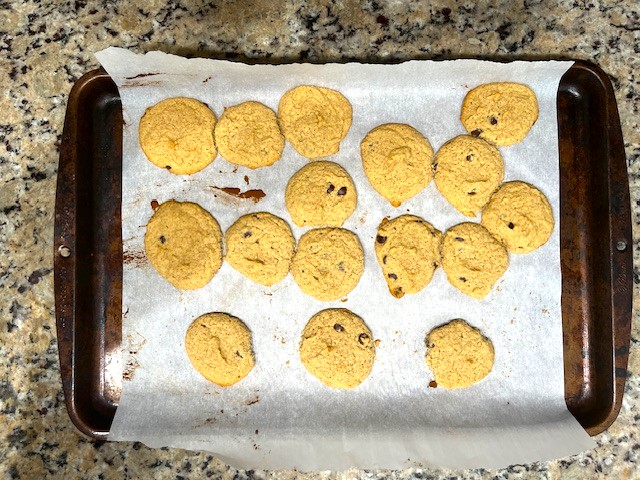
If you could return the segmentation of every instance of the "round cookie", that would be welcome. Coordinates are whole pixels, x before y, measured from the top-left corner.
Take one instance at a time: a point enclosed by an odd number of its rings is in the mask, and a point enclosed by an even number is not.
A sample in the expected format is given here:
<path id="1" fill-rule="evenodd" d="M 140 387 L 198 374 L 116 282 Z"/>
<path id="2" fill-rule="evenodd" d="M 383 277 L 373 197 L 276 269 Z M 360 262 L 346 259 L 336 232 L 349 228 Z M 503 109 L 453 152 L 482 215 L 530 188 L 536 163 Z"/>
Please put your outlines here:
<path id="1" fill-rule="evenodd" d="M 182 203 L 171 200 L 160 205 L 150 219 L 146 227 L 144 242 L 146 255 L 156 270 L 176 288 L 184 290 L 198 289 L 206 285 L 219 269 L 222 263 L 222 233 L 218 223 L 209 213 L 197 204 L 187 202 Z"/>
<path id="2" fill-rule="evenodd" d="M 528 133 L 538 118 L 538 104 L 535 94 L 527 85 L 505 82 L 503 83 L 490 83 L 481 85 L 468 92 L 463 102 L 460 118 L 467 131 L 499 146 L 507 146 L 522 141 Z"/>
<path id="3" fill-rule="evenodd" d="M 279 128 L 275 113 L 263 104 L 253 101 L 248 101 L 225 109 L 215 128 L 215 142 L 221 156 L 231 163 L 254 169 L 271 165 L 280 159 L 284 148 L 285 140 Z"/>
<path id="4" fill-rule="evenodd" d="M 266 212 L 243 215 L 226 231 L 225 236 L 226 252 L 225 259 L 231 266 L 250 279 L 263 285 L 270 286 L 284 279 L 289 271 L 295 247 L 295 242 L 291 230 L 286 222 L 278 217 Z"/>
<path id="5" fill-rule="evenodd" d="M 374 361 L 375 353 L 374 341 L 371 332 L 362 319 L 347 309 L 328 309 L 315 314 L 309 321 L 303 330 L 299 350 L 302 363 L 308 371 L 326 385 L 331 387 L 344 389 L 356 387 L 366 379 L 370 372 Z"/>
<path id="6" fill-rule="evenodd" d="M 177 97 L 164 100 L 147 109 L 141 119 L 139 126 L 139 139 L 141 147 L 148 159 L 154 164 L 174 174 L 192 174 L 199 171 L 211 163 L 217 155 L 214 139 L 214 128 L 216 124 L 216 116 L 206 105 L 194 99 L 182 97 Z"/>
<path id="7" fill-rule="evenodd" d="M 494 361 L 494 350 L 492 342 L 481 334 L 477 329 L 471 326 L 463 320 L 457 319 L 434 329 L 428 334 L 426 339 L 427 351 L 425 359 L 435 378 L 436 385 L 451 389 L 462 388 L 475 384 L 487 376 L 492 369 Z"/>
<path id="8" fill-rule="evenodd" d="M 429 284 L 437 267 L 440 263 L 440 245 L 442 234 L 429 223 L 419 217 L 411 215 L 403 215 L 389 221 L 384 220 L 379 227 L 375 242 L 375 252 L 390 292 L 395 298 L 400 298 L 407 293 L 417 293 Z"/>
<path id="9" fill-rule="evenodd" d="M 336 163 L 324 161 L 315 161 L 305 166 L 293 175 L 287 185 L 285 193 L 285 203 L 294 223 L 299 226 L 341 226 L 346 219 L 353 213 L 357 204 L 357 194 L 354 183 L 346 170 Z"/>
<path id="10" fill-rule="evenodd" d="M 495 283 L 506 271 L 509 261 L 507 249 L 497 240 L 493 237 L 489 231 L 480 224 L 467 222 L 451 227 L 444 235 L 442 242 L 442 266 L 448 278 L 449 282 L 462 292 L 477 299 L 482 299 L 488 294 Z"/>
<path id="11" fill-rule="evenodd" d="M 454 138 L 445 143 L 437 152 L 434 162 L 434 181 L 441 194 L 460 212 L 466 216 L 473 217 L 481 210 L 488 201 L 491 195 L 502 182 L 504 177 L 504 165 L 502 157 L 497 148 L 482 139 L 467 135 L 462 135 Z"/>
<path id="12" fill-rule="evenodd" d="M 405 124 L 383 124 L 370 131 L 361 142 L 361 156 L 365 172 L 372 186 L 395 207 L 422 191 L 430 182 L 433 177 L 432 163 L 433 159 L 433 150 L 428 140 L 412 127 Z"/>
<path id="13" fill-rule="evenodd" d="M 286 92 L 281 99 L 278 108 L 278 118 L 281 129 L 285 137 L 302 156 L 313 159 L 329 156 L 339 151 L 340 143 L 346 136 L 352 121 L 352 107 L 348 100 L 338 91 L 323 87 L 303 85 L 294 88 Z"/>
<path id="14" fill-rule="evenodd" d="M 292 262 L 291 271 L 295 281 L 303 292 L 319 300 L 328 301 L 338 299 L 345 296 L 356 287 L 364 271 L 364 254 L 358 237 L 350 231 L 339 228 L 320 228 L 308 231 L 300 238 L 297 249 Z"/>
<path id="15" fill-rule="evenodd" d="M 505 182 L 492 196 L 483 210 L 481 222 L 496 238 L 504 243 L 509 251 L 513 253 L 528 253 L 538 248 L 547 242 L 554 228 L 554 219 L 550 204 L 545 196 L 536 188 L 529 184 L 519 181 Z"/>
<path id="16" fill-rule="evenodd" d="M 241 320 L 225 313 L 210 313 L 201 316 L 192 322 L 185 335 L 185 346 L 190 362 L 199 373 L 208 380 L 220 386 L 231 386 L 245 377 L 252 369 L 254 365 L 254 356 L 252 348 L 251 332 Z"/>

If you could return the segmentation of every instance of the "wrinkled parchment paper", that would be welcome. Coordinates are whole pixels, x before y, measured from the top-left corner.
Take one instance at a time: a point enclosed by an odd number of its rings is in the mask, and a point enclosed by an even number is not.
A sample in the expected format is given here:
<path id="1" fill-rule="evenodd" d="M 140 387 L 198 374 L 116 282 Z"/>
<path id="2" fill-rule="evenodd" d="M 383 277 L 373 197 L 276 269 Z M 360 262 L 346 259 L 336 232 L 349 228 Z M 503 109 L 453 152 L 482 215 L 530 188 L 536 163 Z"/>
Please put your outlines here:
<path id="1" fill-rule="evenodd" d="M 595 445 L 566 408 L 564 399 L 558 209 L 559 185 L 556 99 L 557 83 L 571 62 L 517 62 L 506 64 L 469 60 L 440 62 L 414 61 L 396 65 L 355 64 L 256 66 L 202 59 L 190 60 L 157 52 L 139 55 L 111 47 L 96 55 L 118 86 L 122 100 L 124 118 L 122 227 L 125 257 L 123 287 L 124 380 L 121 400 L 108 438 L 115 440 L 137 440 L 151 446 L 168 446 L 210 451 L 234 466 L 250 468 L 297 468 L 301 470 L 359 468 L 400 468 L 413 465 L 460 467 L 494 467 L 559 457 L 585 450 Z M 219 156 L 207 169 L 190 176 L 176 176 L 147 162 L 138 142 L 138 122 L 146 108 L 167 97 L 189 96 L 207 103 L 219 117 L 224 108 L 248 100 L 260 101 L 275 110 L 284 91 L 301 84 L 322 85 L 340 90 L 353 104 L 353 124 L 338 154 L 327 159 L 340 163 L 352 176 L 358 189 L 358 208 L 343 226 L 358 234 L 365 249 L 366 272 L 345 301 L 321 302 L 302 294 L 291 277 L 270 288 L 251 282 L 225 263 L 209 285 L 197 291 L 178 291 L 158 275 L 143 255 L 144 228 L 153 211 L 149 203 L 172 199 L 197 202 L 214 215 L 224 230 L 245 213 L 268 210 L 290 222 L 297 240 L 305 230 L 293 225 L 284 205 L 284 190 L 289 177 L 308 162 L 287 144 L 282 159 L 273 166 L 255 171 L 229 164 Z M 422 292 L 396 300 L 390 295 L 375 259 L 373 243 L 380 219 L 409 213 L 421 216 L 442 231 L 466 219 L 447 203 L 431 183 L 422 193 L 395 209 L 372 189 L 363 172 L 358 145 L 369 129 L 386 122 L 409 123 L 425 135 L 435 149 L 464 130 L 458 115 L 467 90 L 489 81 L 514 81 L 528 84 L 535 91 L 540 105 L 540 118 L 521 144 L 500 148 L 505 161 L 506 179 L 532 182 L 548 196 L 557 222 L 552 237 L 543 247 L 528 255 L 511 255 L 509 269 L 488 297 L 481 302 L 456 291 L 440 268 L 432 281 Z M 359 387 L 348 391 L 330 389 L 305 371 L 297 351 L 301 331 L 312 314 L 329 307 L 346 307 L 362 317 L 380 342 L 372 372 Z M 224 311 L 241 318 L 252 330 L 256 367 L 237 385 L 225 389 L 209 383 L 191 367 L 184 346 L 184 335 L 191 321 L 205 312 Z M 493 341 L 496 361 L 490 376 L 474 386 L 459 391 L 427 386 L 433 378 L 424 360 L 426 333 L 453 318 L 465 318 Z M 266 196 L 258 203 L 228 195 L 213 187 L 264 190 Z"/>

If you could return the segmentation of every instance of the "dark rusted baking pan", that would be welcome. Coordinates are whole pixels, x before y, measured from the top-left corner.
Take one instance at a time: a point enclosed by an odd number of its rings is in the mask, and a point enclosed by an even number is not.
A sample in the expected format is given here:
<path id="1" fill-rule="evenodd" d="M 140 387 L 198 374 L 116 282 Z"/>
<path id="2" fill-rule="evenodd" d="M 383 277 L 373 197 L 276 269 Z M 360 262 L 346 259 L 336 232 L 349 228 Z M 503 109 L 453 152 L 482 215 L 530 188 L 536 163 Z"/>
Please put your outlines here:
<path id="1" fill-rule="evenodd" d="M 620 409 L 626 376 L 632 304 L 632 263 L 630 202 L 624 149 L 616 103 L 610 80 L 602 70 L 591 64 L 577 62 L 561 79 L 557 99 L 559 132 L 561 187 L 561 251 L 563 286 L 562 303 L 564 337 L 565 395 L 568 408 L 591 435 L 602 432 L 614 421 Z M 121 343 L 122 257 L 121 224 L 122 116 L 120 99 L 116 86 L 102 69 L 84 75 L 70 93 L 61 146 L 55 213 L 55 296 L 60 363 L 66 404 L 71 420 L 83 433 L 98 439 L 106 438 L 117 407 L 122 385 Z"/>

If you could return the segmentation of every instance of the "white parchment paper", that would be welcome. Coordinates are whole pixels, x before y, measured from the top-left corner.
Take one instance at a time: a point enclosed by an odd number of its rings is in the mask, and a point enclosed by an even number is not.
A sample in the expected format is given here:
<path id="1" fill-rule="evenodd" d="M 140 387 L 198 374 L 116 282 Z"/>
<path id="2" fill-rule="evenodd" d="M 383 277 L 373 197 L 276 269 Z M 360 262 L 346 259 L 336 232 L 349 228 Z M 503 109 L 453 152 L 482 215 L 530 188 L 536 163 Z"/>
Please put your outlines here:
<path id="1" fill-rule="evenodd" d="M 495 467 L 566 456 L 595 445 L 566 408 L 564 399 L 559 242 L 559 186 L 556 96 L 559 80 L 571 62 L 517 62 L 506 64 L 467 60 L 441 62 L 413 61 L 397 65 L 369 65 L 355 64 L 256 66 L 202 59 L 190 60 L 157 52 L 139 55 L 110 47 L 96 56 L 119 87 L 124 117 L 122 229 L 125 255 L 123 286 L 124 383 L 120 402 L 109 436 L 111 440 L 137 440 L 149 445 L 208 450 L 235 466 L 253 468 L 343 469 L 348 467 L 399 468 L 414 465 L 438 465 L 450 467 Z M 225 263 L 209 285 L 197 291 L 178 291 L 161 278 L 145 258 L 143 248 L 145 226 L 152 213 L 151 200 L 195 201 L 213 214 L 224 230 L 245 213 L 268 210 L 290 222 L 297 240 L 304 231 L 292 224 L 284 205 L 284 190 L 289 177 L 308 162 L 287 145 L 281 160 L 271 167 L 253 170 L 228 164 L 221 156 L 201 172 L 190 176 L 176 176 L 147 162 L 138 142 L 138 122 L 146 108 L 167 97 L 190 96 L 207 103 L 219 117 L 224 108 L 247 100 L 259 101 L 275 110 L 284 91 L 301 84 L 322 85 L 340 90 L 353 104 L 353 124 L 337 155 L 327 158 L 340 164 L 352 175 L 358 190 L 358 208 L 343 226 L 357 233 L 365 249 L 365 273 L 346 301 L 320 302 L 301 293 L 291 276 L 271 288 L 251 282 Z M 409 213 L 421 216 L 442 231 L 466 219 L 440 196 L 433 183 L 399 208 L 393 208 L 368 184 L 359 155 L 359 142 L 371 128 L 386 122 L 409 123 L 424 134 L 436 150 L 448 139 L 465 132 L 458 117 L 465 92 L 479 84 L 494 81 L 514 81 L 528 84 L 537 94 L 541 116 L 523 143 L 500 149 L 505 161 L 506 180 L 524 180 L 537 186 L 549 197 L 557 223 L 549 242 L 530 255 L 511 255 L 509 270 L 483 302 L 465 296 L 450 285 L 441 269 L 422 292 L 398 300 L 390 296 L 374 256 L 373 242 L 380 219 Z M 310 316 L 329 307 L 345 307 L 363 317 L 379 342 L 371 375 L 358 387 L 348 391 L 330 389 L 306 372 L 298 357 L 299 336 Z M 237 385 L 225 389 L 209 383 L 191 367 L 184 346 L 184 335 L 191 321 L 205 312 L 224 311 L 241 318 L 252 330 L 256 367 Z M 490 376 L 474 386 L 457 391 L 427 386 L 432 377 L 424 360 L 426 332 L 454 318 L 464 318 L 494 341 L 495 364 Z M 229 196 L 212 186 L 263 190 L 267 196 L 258 203 Z"/>

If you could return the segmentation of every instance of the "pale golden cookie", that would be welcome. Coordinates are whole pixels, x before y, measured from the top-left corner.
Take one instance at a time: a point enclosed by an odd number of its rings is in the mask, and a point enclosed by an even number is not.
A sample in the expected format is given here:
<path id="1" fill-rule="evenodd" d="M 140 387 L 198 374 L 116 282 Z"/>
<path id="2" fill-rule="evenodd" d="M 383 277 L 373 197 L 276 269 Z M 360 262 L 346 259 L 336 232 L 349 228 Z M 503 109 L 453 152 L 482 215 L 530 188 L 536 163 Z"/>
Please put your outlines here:
<path id="1" fill-rule="evenodd" d="M 430 224 L 420 217 L 409 215 L 404 215 L 389 221 L 383 221 L 379 227 L 375 242 L 375 249 L 377 260 L 381 267 L 390 292 L 395 298 L 401 298 L 405 293 L 417 293 L 429 284 L 436 269 L 440 264 L 440 245 L 442 234 Z"/>
<path id="2" fill-rule="evenodd" d="M 185 336 L 185 346 L 190 362 L 197 371 L 208 380 L 220 386 L 231 386 L 245 377 L 252 369 L 254 365 L 254 355 L 252 349 L 251 332 L 241 320 L 225 313 L 210 313 L 198 317 L 189 327 Z"/>
<path id="3" fill-rule="evenodd" d="M 146 110 L 140 121 L 139 128 L 139 138 L 141 147 L 148 159 L 156 165 L 169 171 L 174 174 L 191 174 L 199 171 L 212 162 L 217 154 L 214 139 L 214 128 L 216 124 L 216 116 L 206 105 L 194 99 L 182 97 L 177 97 L 164 100 Z"/>
<path id="4" fill-rule="evenodd" d="M 270 286 L 284 279 L 289 271 L 295 247 L 295 242 L 291 230 L 286 222 L 278 217 L 266 212 L 243 215 L 226 231 L 225 236 L 226 252 L 225 259 L 231 266 L 250 279 L 263 285 Z"/>
<path id="5" fill-rule="evenodd" d="M 482 299 L 488 294 L 495 283 L 505 272 L 509 262 L 508 253 L 505 247 L 491 235 L 489 231 L 480 224 L 467 222 L 451 227 L 444 235 L 442 243 L 442 266 L 448 278 L 449 282 L 462 292 L 477 299 Z"/>
<path id="6" fill-rule="evenodd" d="M 427 349 L 426 361 L 435 378 L 436 385 L 451 389 L 462 388 L 475 384 L 484 378 L 491 372 L 494 362 L 494 350 L 492 342 L 463 320 L 458 319 L 434 329 L 427 335 L 426 342 Z"/>
<path id="7" fill-rule="evenodd" d="M 254 169 L 273 164 L 281 158 L 285 140 L 279 128 L 275 113 L 263 104 L 253 101 L 249 101 L 225 109 L 215 128 L 215 142 L 221 156 L 231 163 Z"/>
<path id="8" fill-rule="evenodd" d="M 278 111 L 278 118 L 281 129 L 285 137 L 300 154 L 308 158 L 313 159 L 329 156 L 339 151 L 340 143 L 347 134 L 352 122 L 352 107 L 348 100 L 338 91 L 323 87 L 303 85 L 294 88 L 286 92 L 280 100 Z"/>
<path id="9" fill-rule="evenodd" d="M 484 84 L 477 87 L 468 92 L 463 102 L 461 113 L 461 120 L 467 131 L 499 146 L 506 146 L 522 141 L 538 118 L 538 103 L 534 92 L 526 85 L 505 82 Z"/>
<path id="10" fill-rule="evenodd" d="M 389 201 L 396 207 L 405 201 L 421 192 L 430 182 L 433 177 L 433 150 L 428 140 L 412 127 L 404 124 L 385 124 L 375 128 L 369 132 L 361 142 L 361 156 L 365 172 L 374 189 Z"/>
<path id="11" fill-rule="evenodd" d="M 346 295 L 356 287 L 364 271 L 364 254 L 358 237 L 353 233 L 347 230 L 339 228 L 321 228 L 308 231 L 300 238 L 296 252 L 293 259 L 291 271 L 295 281 L 303 292 L 317 299 L 325 301 L 338 299 Z"/>
<path id="12" fill-rule="evenodd" d="M 554 219 L 550 204 L 545 196 L 536 188 L 529 184 L 519 181 L 505 182 L 492 196 L 483 210 L 481 222 L 496 238 L 504 243 L 509 251 L 513 253 L 528 253 L 538 248 L 547 242 L 554 228 Z"/>
<path id="13" fill-rule="evenodd" d="M 338 164 L 325 161 L 316 161 L 308 164 L 293 175 L 287 185 L 285 195 L 286 206 L 295 224 L 299 226 L 340 226 L 355 210 L 357 203 L 357 195 L 355 186 L 349 174 Z"/>
<path id="14" fill-rule="evenodd" d="M 445 143 L 437 152 L 434 162 L 434 181 L 441 194 L 459 211 L 464 215 L 472 217 L 480 211 L 488 201 L 490 196 L 503 180 L 504 176 L 504 165 L 502 157 L 497 148 L 482 139 L 467 135 L 462 135 L 454 138 Z"/>
<path id="15" fill-rule="evenodd" d="M 374 340 L 371 332 L 362 319 L 347 309 L 327 309 L 316 314 L 310 319 L 303 331 L 300 346 L 300 357 L 305 368 L 313 375 L 328 386 L 336 388 L 352 388 L 357 386 L 365 380 L 371 371 L 375 356 Z"/>
<path id="16" fill-rule="evenodd" d="M 156 270 L 176 288 L 184 290 L 198 289 L 207 284 L 219 269 L 222 263 L 222 233 L 218 223 L 209 213 L 197 204 L 187 202 L 182 203 L 171 200 L 161 204 L 154 213 L 147 224 L 144 242 L 147 257 Z"/>

